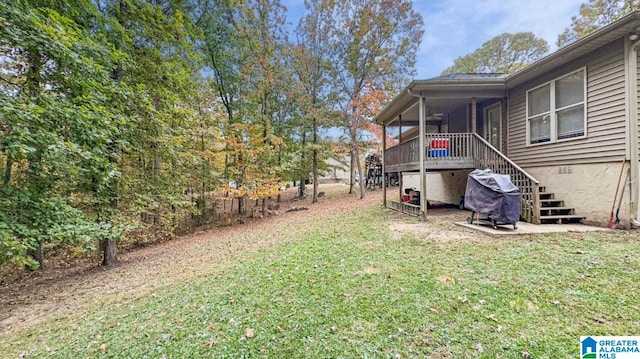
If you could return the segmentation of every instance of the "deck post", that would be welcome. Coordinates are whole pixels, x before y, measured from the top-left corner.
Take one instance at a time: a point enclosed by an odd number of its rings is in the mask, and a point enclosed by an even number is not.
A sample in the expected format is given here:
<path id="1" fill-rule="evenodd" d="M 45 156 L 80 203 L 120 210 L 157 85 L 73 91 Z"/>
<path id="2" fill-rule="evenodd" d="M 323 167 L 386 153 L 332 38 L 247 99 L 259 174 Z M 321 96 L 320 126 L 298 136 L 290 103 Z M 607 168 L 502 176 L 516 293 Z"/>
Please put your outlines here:
<path id="1" fill-rule="evenodd" d="M 381 173 L 382 177 L 383 202 L 383 205 L 386 209 L 387 205 L 387 198 L 386 194 L 387 188 L 387 175 L 386 171 L 385 164 L 386 143 L 387 139 L 386 127 L 383 123 L 382 130 L 383 137 L 382 140 L 382 169 Z M 375 187 L 375 179 L 374 181 L 374 189 Z"/>
<path id="2" fill-rule="evenodd" d="M 426 131 L 425 127 L 426 123 L 425 114 L 425 97 L 420 93 L 419 112 L 419 157 L 420 179 L 420 212 L 422 220 L 426 221 L 427 212 L 426 199 L 427 194 L 426 187 L 426 173 L 425 164 L 426 150 L 425 141 Z"/>
<path id="3" fill-rule="evenodd" d="M 398 114 L 399 124 L 399 132 L 398 139 L 399 143 L 397 144 L 401 147 L 399 147 L 399 159 L 405 158 L 403 156 L 403 147 L 405 146 L 402 146 L 403 142 L 402 133 L 402 114 Z M 403 188 L 403 178 L 402 173 L 399 168 L 398 170 L 399 190 L 399 197 L 398 197 L 402 202 Z"/>
<path id="4" fill-rule="evenodd" d="M 531 221 L 531 223 L 536 224 L 541 224 L 540 215 L 540 210 L 541 206 L 540 199 L 540 193 L 539 184 L 534 182 L 533 187 L 533 213 Z"/>

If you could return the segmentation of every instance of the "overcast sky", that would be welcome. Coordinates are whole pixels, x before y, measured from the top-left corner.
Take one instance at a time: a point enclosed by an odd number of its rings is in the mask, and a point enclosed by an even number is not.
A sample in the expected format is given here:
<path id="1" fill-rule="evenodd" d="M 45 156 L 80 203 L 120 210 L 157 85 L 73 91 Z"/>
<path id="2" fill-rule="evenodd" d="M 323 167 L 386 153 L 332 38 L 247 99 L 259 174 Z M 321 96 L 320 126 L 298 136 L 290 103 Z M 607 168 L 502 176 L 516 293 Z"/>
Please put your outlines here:
<path id="1" fill-rule="evenodd" d="M 556 49 L 556 39 L 571 22 L 571 17 L 578 14 L 580 5 L 589 0 L 483 0 L 479 1 L 465 0 L 414 0 L 414 9 L 422 14 L 426 26 L 416 65 L 418 80 L 439 76 L 443 70 L 453 64 L 454 59 L 467 54 L 481 47 L 483 43 L 502 33 L 531 32 L 547 41 L 552 51 Z M 283 3 L 288 7 L 290 21 L 297 23 L 297 19 L 304 10 L 302 0 L 284 0 Z"/>

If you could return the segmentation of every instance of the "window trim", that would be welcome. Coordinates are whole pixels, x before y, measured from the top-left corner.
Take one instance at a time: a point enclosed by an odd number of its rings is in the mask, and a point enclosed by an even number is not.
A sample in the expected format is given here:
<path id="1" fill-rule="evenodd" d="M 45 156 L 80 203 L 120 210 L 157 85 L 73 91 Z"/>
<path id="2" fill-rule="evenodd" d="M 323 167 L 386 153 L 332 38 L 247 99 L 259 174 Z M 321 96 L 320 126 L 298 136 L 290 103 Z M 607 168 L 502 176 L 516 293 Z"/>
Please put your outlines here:
<path id="1" fill-rule="evenodd" d="M 571 72 L 564 74 L 530 89 L 525 92 L 525 101 L 526 103 L 525 110 L 526 132 L 525 147 L 545 146 L 544 145 L 582 139 L 587 138 L 587 67 L 585 66 Z M 550 116 L 550 137 L 549 141 L 537 143 L 530 143 L 530 137 L 531 133 L 530 124 L 530 120 L 547 112 L 545 112 L 531 116 L 529 114 L 529 93 L 549 84 L 550 107 L 547 115 Z M 560 108 L 556 107 L 556 95 L 555 97 L 556 82 L 566 77 L 570 76 L 579 72 L 583 72 L 583 101 Z M 580 106 L 583 106 L 583 136 L 570 137 L 562 139 L 558 139 L 557 126 L 557 112 L 574 107 Z"/>

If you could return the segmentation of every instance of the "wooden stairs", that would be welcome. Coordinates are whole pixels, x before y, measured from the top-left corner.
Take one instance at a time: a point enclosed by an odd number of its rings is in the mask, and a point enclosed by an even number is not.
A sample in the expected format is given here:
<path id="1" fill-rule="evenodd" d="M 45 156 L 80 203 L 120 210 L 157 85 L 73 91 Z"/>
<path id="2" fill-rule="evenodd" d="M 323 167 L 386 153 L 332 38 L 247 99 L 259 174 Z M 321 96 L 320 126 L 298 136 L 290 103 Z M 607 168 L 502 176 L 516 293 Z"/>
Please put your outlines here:
<path id="1" fill-rule="evenodd" d="M 540 220 L 541 224 L 552 224 L 575 223 L 580 223 L 585 217 L 575 214 L 575 209 L 570 207 L 565 207 L 564 200 L 555 198 L 555 194 L 551 192 L 546 192 L 546 188 L 543 186 L 539 186 L 540 212 Z"/>

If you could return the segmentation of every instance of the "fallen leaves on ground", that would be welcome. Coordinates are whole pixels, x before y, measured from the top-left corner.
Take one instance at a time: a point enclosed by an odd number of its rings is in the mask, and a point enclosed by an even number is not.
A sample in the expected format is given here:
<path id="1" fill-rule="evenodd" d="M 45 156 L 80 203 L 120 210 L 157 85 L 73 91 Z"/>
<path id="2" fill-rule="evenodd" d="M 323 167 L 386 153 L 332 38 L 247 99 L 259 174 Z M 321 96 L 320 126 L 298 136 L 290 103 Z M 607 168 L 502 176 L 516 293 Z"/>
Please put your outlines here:
<path id="1" fill-rule="evenodd" d="M 495 316 L 494 314 L 489 314 L 491 315 L 486 316 L 486 318 L 495 322 L 498 322 L 498 320 Z"/>
<path id="2" fill-rule="evenodd" d="M 379 269 L 378 269 L 374 267 L 368 267 L 362 271 L 358 271 L 354 273 L 355 276 L 368 275 L 374 275 L 379 273 Z"/>
<path id="3" fill-rule="evenodd" d="M 455 283 L 455 279 L 449 276 L 443 275 L 436 277 L 436 281 L 440 283 L 452 285 L 456 284 Z"/>

